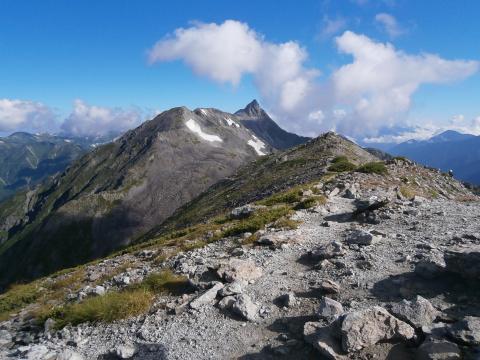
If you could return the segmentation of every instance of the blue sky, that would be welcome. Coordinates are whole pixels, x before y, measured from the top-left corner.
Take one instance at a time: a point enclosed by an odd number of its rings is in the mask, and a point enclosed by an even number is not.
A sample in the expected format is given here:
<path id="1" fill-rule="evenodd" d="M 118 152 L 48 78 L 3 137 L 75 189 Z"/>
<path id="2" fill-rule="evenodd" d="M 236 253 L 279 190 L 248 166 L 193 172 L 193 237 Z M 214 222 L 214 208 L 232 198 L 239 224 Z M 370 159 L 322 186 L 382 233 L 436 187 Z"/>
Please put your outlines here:
<path id="1" fill-rule="evenodd" d="M 463 115 L 461 129 L 476 131 L 472 121 L 480 116 L 480 75 L 471 67 L 459 70 L 451 64 L 457 74 L 445 82 L 440 77 L 419 82 L 417 89 L 408 93 L 409 105 L 399 105 L 398 115 L 374 113 L 379 117 L 364 132 L 358 124 L 365 120 L 352 110 L 361 102 L 349 103 L 343 98 L 333 100 L 324 93 L 335 93 L 332 76 L 341 67 L 352 63 L 352 52 L 340 53 L 336 38 L 349 31 L 358 36 L 365 36 L 375 44 L 391 43 L 397 52 L 415 56 L 428 53 L 449 61 L 460 59 L 467 61 L 480 61 L 480 26 L 478 22 L 480 3 L 476 1 L 455 1 L 449 6 L 437 1 L 378 0 L 310 1 L 185 1 L 171 2 L 149 1 L 55 1 L 51 0 L 35 1 L 3 0 L 0 5 L 0 98 L 5 100 L 0 108 L 0 131 L 53 129 L 66 118 L 69 124 L 84 122 L 88 125 L 68 127 L 88 133 L 98 120 L 101 129 L 130 126 L 157 111 L 181 105 L 191 107 L 215 107 L 233 112 L 257 97 L 285 128 L 312 135 L 332 127 L 353 136 L 361 137 L 395 133 L 397 126 L 405 124 L 413 129 L 427 125 L 432 132 L 449 125 L 454 116 Z M 242 63 L 241 80 L 237 83 L 215 79 L 209 71 L 195 72 L 195 61 L 199 60 L 191 50 L 183 50 L 173 59 L 165 59 L 164 55 L 153 64 L 149 64 L 149 52 L 157 41 L 161 40 L 179 28 L 203 29 L 199 23 L 220 25 L 230 19 L 244 25 L 255 34 L 256 40 L 265 48 L 294 41 L 306 55 L 300 62 L 303 69 L 298 76 L 315 86 L 305 97 L 310 99 L 291 107 L 279 100 L 281 95 L 270 96 L 262 82 L 266 75 L 264 70 L 251 70 L 250 64 Z M 352 111 L 349 120 L 330 120 L 334 110 Z M 370 87 L 367 93 L 361 89 L 355 95 L 359 98 L 373 96 Z M 318 71 L 313 80 L 307 72 L 310 68 Z M 29 102 L 30 106 L 19 103 L 12 108 L 12 100 Z M 16 113 L 28 120 L 11 119 Z M 393 27 L 386 24 L 390 18 L 396 22 Z M 75 100 L 84 110 L 75 108 Z M 311 114 L 316 122 L 306 120 Z M 382 115 L 389 119 L 382 124 Z M 38 110 L 42 116 L 30 113 Z"/>

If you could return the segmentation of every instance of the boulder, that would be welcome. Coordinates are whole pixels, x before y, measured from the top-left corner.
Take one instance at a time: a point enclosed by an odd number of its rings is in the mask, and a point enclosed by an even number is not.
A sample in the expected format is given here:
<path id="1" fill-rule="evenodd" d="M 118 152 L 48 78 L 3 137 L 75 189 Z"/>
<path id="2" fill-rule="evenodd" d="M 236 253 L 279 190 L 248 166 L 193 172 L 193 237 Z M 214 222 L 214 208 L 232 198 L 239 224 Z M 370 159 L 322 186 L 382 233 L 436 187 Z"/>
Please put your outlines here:
<path id="1" fill-rule="evenodd" d="M 459 348 L 457 344 L 450 342 L 446 340 L 427 340 L 417 349 L 416 356 L 416 360 L 457 360 L 461 359 L 461 353 Z"/>
<path id="2" fill-rule="evenodd" d="M 346 242 L 349 244 L 366 245 L 370 245 L 374 243 L 379 241 L 379 237 L 374 235 L 367 231 L 363 230 L 352 230 L 346 237 Z"/>
<path id="3" fill-rule="evenodd" d="M 217 272 L 219 276 L 228 282 L 233 282 L 239 280 L 248 282 L 248 281 L 257 279 L 262 276 L 262 270 L 256 266 L 254 262 L 250 260 L 244 260 L 233 258 L 227 263 L 221 265 Z"/>
<path id="4" fill-rule="evenodd" d="M 330 360 L 340 360 L 347 359 L 347 357 L 341 354 L 343 353 L 340 340 L 339 328 L 339 324 L 335 322 L 327 326 L 322 326 L 322 323 L 312 322 L 307 322 L 304 326 L 304 340 L 315 348 L 320 354 L 323 357 Z"/>
<path id="5" fill-rule="evenodd" d="M 192 309 L 198 309 L 203 306 L 209 304 L 213 303 L 216 297 L 219 290 L 223 288 L 223 284 L 219 282 L 217 282 L 208 290 L 198 297 L 192 301 L 189 304 Z"/>
<path id="6" fill-rule="evenodd" d="M 421 296 L 417 295 L 414 301 L 403 300 L 395 304 L 391 307 L 390 312 L 400 319 L 407 322 L 416 328 L 419 328 L 426 325 L 430 325 L 435 319 L 439 313 L 432 305 L 429 301 Z"/>
<path id="7" fill-rule="evenodd" d="M 449 329 L 449 333 L 452 338 L 459 342 L 467 345 L 476 346 L 480 345 L 480 317 L 467 316 L 463 320 L 459 321 L 452 325 Z"/>
<path id="8" fill-rule="evenodd" d="M 342 304 L 332 299 L 327 297 L 323 297 L 320 303 L 319 310 L 318 308 L 317 314 L 320 319 L 323 319 L 329 322 L 336 320 L 339 316 L 343 314 L 344 312 Z"/>
<path id="9" fill-rule="evenodd" d="M 375 307 L 364 310 L 353 312 L 346 315 L 343 320 L 341 328 L 342 340 L 342 347 L 344 351 L 349 352 L 357 351 L 369 346 L 385 340 L 405 340 L 415 338 L 415 331 L 413 327 L 389 314 L 387 310 L 376 305 Z"/>
<path id="10" fill-rule="evenodd" d="M 232 306 L 232 311 L 236 314 L 240 316 L 244 319 L 250 321 L 255 321 L 257 317 L 258 311 L 258 306 L 252 302 L 252 300 L 248 296 L 244 294 L 240 294 L 235 297 L 235 302 Z"/>
<path id="11" fill-rule="evenodd" d="M 342 244 L 336 241 L 333 241 L 329 243 L 321 246 L 311 252 L 311 256 L 320 260 L 329 259 L 339 257 L 344 255 L 345 253 Z"/>

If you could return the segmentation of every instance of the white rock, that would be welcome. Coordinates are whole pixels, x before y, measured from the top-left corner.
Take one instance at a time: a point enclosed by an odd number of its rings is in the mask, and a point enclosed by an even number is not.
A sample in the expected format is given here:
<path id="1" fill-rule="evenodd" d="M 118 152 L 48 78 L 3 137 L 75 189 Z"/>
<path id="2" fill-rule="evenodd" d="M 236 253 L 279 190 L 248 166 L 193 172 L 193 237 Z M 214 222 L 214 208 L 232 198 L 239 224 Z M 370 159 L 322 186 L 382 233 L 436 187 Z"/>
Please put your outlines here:
<path id="1" fill-rule="evenodd" d="M 216 297 L 219 290 L 223 288 L 223 284 L 219 282 L 217 282 L 214 286 L 195 299 L 189 304 L 192 309 L 198 309 L 203 306 L 209 304 L 213 303 Z"/>

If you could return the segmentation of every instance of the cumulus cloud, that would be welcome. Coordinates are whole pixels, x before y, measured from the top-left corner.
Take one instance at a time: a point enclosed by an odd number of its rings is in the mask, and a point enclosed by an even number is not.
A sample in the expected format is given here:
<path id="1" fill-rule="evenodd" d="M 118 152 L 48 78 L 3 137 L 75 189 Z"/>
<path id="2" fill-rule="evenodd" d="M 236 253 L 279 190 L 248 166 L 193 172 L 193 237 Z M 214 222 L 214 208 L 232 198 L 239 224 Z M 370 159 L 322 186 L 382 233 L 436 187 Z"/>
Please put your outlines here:
<path id="1" fill-rule="evenodd" d="M 307 51 L 296 42 L 272 43 L 267 41 L 260 35 L 250 28 L 247 24 L 232 20 L 228 20 L 221 24 L 209 23 L 211 24 L 198 23 L 189 28 L 182 28 L 175 30 L 173 34 L 159 41 L 149 50 L 148 55 L 150 63 L 180 60 L 192 68 L 195 73 L 204 76 L 220 83 L 229 83 L 236 86 L 244 75 L 252 75 L 264 100 L 278 113 L 289 114 L 304 106 L 314 89 L 314 80 L 319 74 L 318 70 L 307 68 L 304 64 L 308 56 Z"/>
<path id="2" fill-rule="evenodd" d="M 197 23 L 188 28 L 181 28 L 158 42 L 148 51 L 150 63 L 181 60 L 198 74 L 220 83 L 238 84 L 245 75 L 252 76 L 266 107 L 285 128 L 307 135 L 315 135 L 322 131 L 334 129 L 350 136 L 376 135 L 379 129 L 401 123 L 411 107 L 413 95 L 422 84 L 434 84 L 447 83 L 465 78 L 478 71 L 479 63 L 475 61 L 447 60 L 433 54 L 411 55 L 396 49 L 392 44 L 377 42 L 366 36 L 347 31 L 335 39 L 338 51 L 353 58 L 350 62 L 334 70 L 328 78 L 319 81 L 320 70 L 307 67 L 308 52 L 296 42 L 271 43 L 243 22 L 228 20 L 220 24 L 209 24 Z"/>
<path id="3" fill-rule="evenodd" d="M 375 21 L 382 26 L 386 33 L 392 38 L 394 38 L 401 35 L 405 33 L 406 31 L 398 22 L 395 17 L 389 14 L 385 13 L 380 13 L 375 16 Z"/>
<path id="4" fill-rule="evenodd" d="M 47 129 L 54 125 L 55 115 L 54 111 L 47 106 L 39 102 L 24 100 L 7 99 L 0 99 L 0 132 L 21 131 L 37 131 Z"/>
<path id="5" fill-rule="evenodd" d="M 64 121 L 61 128 L 65 133 L 76 136 L 98 136 L 106 134 L 110 132 L 122 132 L 139 125 L 142 121 L 143 116 L 141 111 L 137 109 L 126 110 L 119 108 L 110 108 L 90 105 L 81 100 L 74 100 L 73 109 L 69 116 Z"/>
<path id="6" fill-rule="evenodd" d="M 435 84 L 446 83 L 466 78 L 478 71 L 479 63 L 475 61 L 453 60 L 446 60 L 432 54 L 410 55 L 395 49 L 391 44 L 378 43 L 363 35 L 348 31 L 336 39 L 339 51 L 353 56 L 353 62 L 343 66 L 334 72 L 332 79 L 336 101 L 345 104 L 350 107 L 351 111 L 341 125 L 343 131 L 358 133 L 372 132 L 384 126 L 390 126 L 399 122 L 410 108 L 413 95 L 422 84 Z"/>

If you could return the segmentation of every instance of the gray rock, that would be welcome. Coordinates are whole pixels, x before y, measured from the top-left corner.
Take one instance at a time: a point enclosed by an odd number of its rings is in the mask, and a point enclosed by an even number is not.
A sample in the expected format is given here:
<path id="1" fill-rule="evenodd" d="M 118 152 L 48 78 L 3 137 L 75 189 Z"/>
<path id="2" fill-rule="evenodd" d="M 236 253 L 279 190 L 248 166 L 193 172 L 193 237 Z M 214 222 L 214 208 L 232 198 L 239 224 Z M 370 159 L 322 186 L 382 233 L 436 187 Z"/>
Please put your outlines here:
<path id="1" fill-rule="evenodd" d="M 340 360 L 347 359 L 347 357 L 341 354 L 343 353 L 340 340 L 339 339 L 340 335 L 338 330 L 339 325 L 335 322 L 327 326 L 323 326 L 319 323 L 315 322 L 307 322 L 304 326 L 304 338 L 306 342 L 310 344 L 324 357 L 331 360 Z"/>
<path id="2" fill-rule="evenodd" d="M 317 258 L 320 260 L 334 258 L 342 256 L 345 254 L 342 244 L 336 241 L 333 241 L 329 243 L 321 246 L 311 252 L 312 257 Z"/>
<path id="3" fill-rule="evenodd" d="M 238 207 L 232 210 L 230 214 L 230 217 L 233 219 L 243 219 L 249 217 L 255 210 L 256 209 L 252 206 L 250 205 L 246 205 L 244 206 Z"/>
<path id="4" fill-rule="evenodd" d="M 391 313 L 400 319 L 407 322 L 414 327 L 419 328 L 425 325 L 430 325 L 435 319 L 439 313 L 432 305 L 428 300 L 418 295 L 413 301 L 403 300 L 395 304 L 391 308 Z"/>
<path id="5" fill-rule="evenodd" d="M 190 302 L 189 306 L 193 309 L 198 309 L 205 305 L 212 304 L 215 299 L 219 290 L 223 288 L 223 284 L 219 282 L 218 281 L 215 285 L 192 301 Z"/>
<path id="6" fill-rule="evenodd" d="M 339 293 L 340 289 L 341 289 L 340 285 L 333 281 L 328 279 L 324 279 L 326 280 L 322 280 L 320 284 L 320 288 L 324 293 L 331 294 L 335 294 Z"/>
<path id="7" fill-rule="evenodd" d="M 239 280 L 234 282 L 226 285 L 222 288 L 219 290 L 218 295 L 222 297 L 239 294 L 241 294 L 243 290 L 242 288 L 242 284 Z"/>
<path id="8" fill-rule="evenodd" d="M 13 342 L 13 338 L 9 331 L 8 331 L 4 329 L 0 329 L 0 348 L 9 346 Z"/>
<path id="9" fill-rule="evenodd" d="M 55 327 L 55 320 L 51 318 L 49 318 L 45 321 L 44 326 L 44 331 L 45 333 L 49 333 L 53 331 Z"/>
<path id="10" fill-rule="evenodd" d="M 236 302 L 236 298 L 233 296 L 226 296 L 218 302 L 217 307 L 221 310 L 230 310 L 235 302 Z"/>
<path id="11" fill-rule="evenodd" d="M 416 355 L 416 360 L 454 360 L 461 359 L 461 352 L 457 344 L 450 342 L 446 340 L 438 340 L 434 341 L 430 340 L 426 340 L 417 350 Z"/>
<path id="12" fill-rule="evenodd" d="M 122 344 L 124 345 L 117 346 L 115 350 L 115 352 L 116 356 L 120 359 L 129 359 L 133 357 L 136 354 L 137 350 L 134 344 Z"/>
<path id="13" fill-rule="evenodd" d="M 262 270 L 256 266 L 254 262 L 250 260 L 244 260 L 232 258 L 228 263 L 221 265 L 217 272 L 219 276 L 228 282 L 233 282 L 238 280 L 243 281 L 248 281 L 257 279 L 262 276 Z"/>
<path id="14" fill-rule="evenodd" d="M 439 276 L 444 273 L 446 267 L 445 263 L 442 259 L 431 257 L 431 258 L 420 260 L 415 266 L 414 272 L 420 276 L 426 279 L 432 279 Z"/>
<path id="15" fill-rule="evenodd" d="M 68 349 L 66 349 L 57 356 L 57 360 L 84 360 L 84 357 L 78 353 L 72 350 Z"/>
<path id="16" fill-rule="evenodd" d="M 282 295 L 278 298 L 279 302 L 284 306 L 289 307 L 295 306 L 296 305 L 298 301 L 294 294 L 295 293 L 290 292 Z"/>
<path id="17" fill-rule="evenodd" d="M 352 230 L 346 237 L 346 241 L 348 244 L 369 245 L 373 244 L 379 240 L 379 237 L 375 236 L 369 232 L 364 230 Z"/>
<path id="18" fill-rule="evenodd" d="M 257 317 L 258 311 L 258 306 L 252 302 L 252 300 L 248 296 L 244 294 L 236 295 L 236 300 L 232 307 L 232 311 L 236 314 L 240 316 L 244 319 L 250 321 L 255 321 Z"/>
<path id="19" fill-rule="evenodd" d="M 338 317 L 344 313 L 344 310 L 342 304 L 332 299 L 327 297 L 323 297 L 320 303 L 319 310 L 318 308 L 317 314 L 319 318 L 326 320 L 329 322 L 331 322 L 338 318 Z"/>
<path id="20" fill-rule="evenodd" d="M 389 314 L 387 310 L 378 306 L 369 309 L 353 312 L 346 315 L 343 320 L 341 328 L 342 338 L 342 347 L 344 351 L 349 352 L 357 351 L 369 346 L 385 340 L 405 340 L 414 338 L 415 332 L 413 327 Z"/>
<path id="21" fill-rule="evenodd" d="M 467 316 L 463 320 L 459 321 L 452 325 L 449 329 L 449 333 L 451 337 L 457 341 L 467 345 L 476 346 L 480 345 L 480 317 Z"/>

